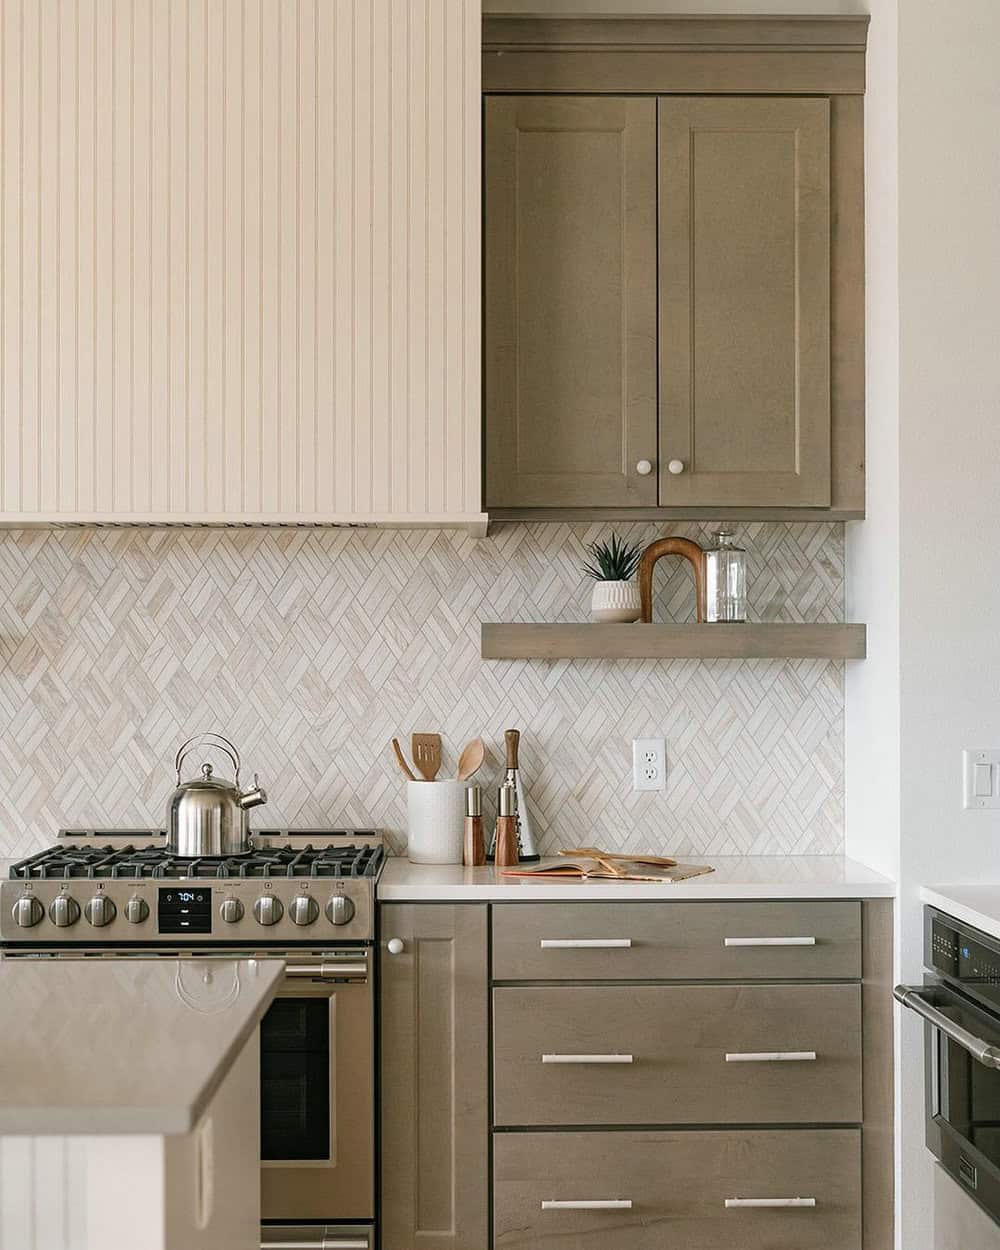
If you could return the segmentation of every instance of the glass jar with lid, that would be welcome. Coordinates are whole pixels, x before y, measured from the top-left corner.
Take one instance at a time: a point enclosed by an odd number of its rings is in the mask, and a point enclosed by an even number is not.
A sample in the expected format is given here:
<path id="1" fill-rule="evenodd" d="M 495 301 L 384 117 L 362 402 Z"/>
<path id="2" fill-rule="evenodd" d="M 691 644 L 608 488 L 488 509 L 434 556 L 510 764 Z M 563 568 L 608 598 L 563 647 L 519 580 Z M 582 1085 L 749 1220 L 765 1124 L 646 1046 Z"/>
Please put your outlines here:
<path id="1" fill-rule="evenodd" d="M 746 622 L 746 551 L 734 545 L 734 531 L 721 529 L 712 533 L 717 545 L 705 552 L 705 622 Z"/>

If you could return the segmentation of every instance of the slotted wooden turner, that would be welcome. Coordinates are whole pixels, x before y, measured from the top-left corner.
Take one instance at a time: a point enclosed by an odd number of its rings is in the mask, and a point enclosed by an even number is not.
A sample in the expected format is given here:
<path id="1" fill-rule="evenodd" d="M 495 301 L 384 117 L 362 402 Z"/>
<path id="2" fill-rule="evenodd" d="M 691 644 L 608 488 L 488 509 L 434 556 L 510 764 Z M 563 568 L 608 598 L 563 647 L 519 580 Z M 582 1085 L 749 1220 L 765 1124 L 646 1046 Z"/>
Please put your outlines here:
<path id="1" fill-rule="evenodd" d="M 434 781 L 441 767 L 441 738 L 439 734 L 413 733 L 411 737 L 411 753 L 417 769 L 425 781 Z"/>

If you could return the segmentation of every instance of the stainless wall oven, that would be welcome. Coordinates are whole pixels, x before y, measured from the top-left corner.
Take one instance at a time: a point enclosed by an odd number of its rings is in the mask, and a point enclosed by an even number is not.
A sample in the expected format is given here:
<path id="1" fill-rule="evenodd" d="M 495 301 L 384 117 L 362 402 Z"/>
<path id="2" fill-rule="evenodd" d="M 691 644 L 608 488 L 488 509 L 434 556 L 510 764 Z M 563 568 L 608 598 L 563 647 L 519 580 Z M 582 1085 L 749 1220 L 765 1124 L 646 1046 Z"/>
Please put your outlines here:
<path id="1" fill-rule="evenodd" d="M 925 974 L 922 986 L 896 986 L 895 998 L 918 1015 L 925 1021 L 925 1081 L 926 1143 L 948 1173 L 1000 1224 L 1000 941 L 928 906 L 925 910 Z"/>

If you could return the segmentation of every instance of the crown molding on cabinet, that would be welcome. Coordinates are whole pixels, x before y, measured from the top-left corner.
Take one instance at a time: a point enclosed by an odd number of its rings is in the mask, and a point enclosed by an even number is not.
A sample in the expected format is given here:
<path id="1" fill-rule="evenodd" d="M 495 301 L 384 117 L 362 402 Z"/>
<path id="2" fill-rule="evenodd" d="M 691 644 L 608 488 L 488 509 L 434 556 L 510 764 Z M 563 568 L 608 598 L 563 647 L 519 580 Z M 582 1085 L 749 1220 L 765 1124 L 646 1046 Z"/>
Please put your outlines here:
<path id="1" fill-rule="evenodd" d="M 780 94 L 785 93 L 862 94 L 865 89 L 865 54 L 869 17 L 865 15 L 789 16 L 605 15 L 555 17 L 538 14 L 490 14 L 483 17 L 483 90 L 489 92 L 540 91 L 646 93 Z"/>

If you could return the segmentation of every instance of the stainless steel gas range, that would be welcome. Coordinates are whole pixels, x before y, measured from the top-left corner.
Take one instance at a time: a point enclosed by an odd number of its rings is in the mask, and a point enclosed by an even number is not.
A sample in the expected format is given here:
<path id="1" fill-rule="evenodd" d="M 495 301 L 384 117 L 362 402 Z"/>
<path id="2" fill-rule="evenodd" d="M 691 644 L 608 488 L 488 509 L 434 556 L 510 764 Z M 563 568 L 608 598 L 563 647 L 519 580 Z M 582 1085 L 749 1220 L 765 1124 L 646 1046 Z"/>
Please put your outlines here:
<path id="1" fill-rule="evenodd" d="M 70 830 L 61 832 L 55 846 L 12 865 L 0 888 L 0 949 L 5 958 L 94 958 L 258 955 L 286 960 L 284 987 L 261 1024 L 262 1246 L 365 1250 L 374 1245 L 375 1191 L 374 1134 L 374 992 L 375 886 L 384 861 L 383 839 L 375 830 L 255 830 L 253 851 L 231 857 L 184 859 L 167 853 L 163 831 Z"/>

